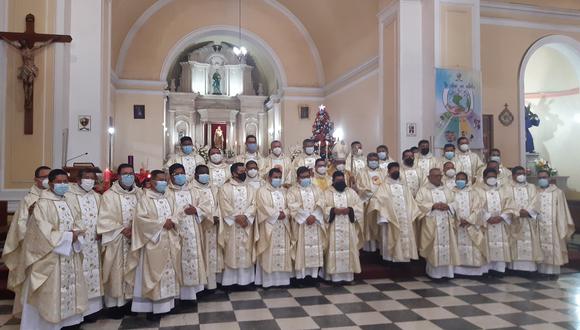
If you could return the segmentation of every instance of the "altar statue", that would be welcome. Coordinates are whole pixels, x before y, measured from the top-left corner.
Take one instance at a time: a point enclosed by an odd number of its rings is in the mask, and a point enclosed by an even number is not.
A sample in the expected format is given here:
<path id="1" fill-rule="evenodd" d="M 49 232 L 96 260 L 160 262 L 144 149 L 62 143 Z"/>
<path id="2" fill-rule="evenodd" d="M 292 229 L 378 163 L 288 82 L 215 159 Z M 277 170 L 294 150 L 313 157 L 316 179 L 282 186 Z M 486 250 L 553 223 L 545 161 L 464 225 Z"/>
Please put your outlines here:
<path id="1" fill-rule="evenodd" d="M 222 95 L 221 89 L 220 86 L 221 76 L 217 71 L 213 74 L 212 78 L 213 82 L 212 83 L 213 92 L 211 93 L 214 95 Z"/>
<path id="2" fill-rule="evenodd" d="M 213 141 L 213 147 L 217 148 L 221 150 L 225 150 L 224 149 L 223 132 L 220 126 L 218 126 L 214 133 Z"/>
<path id="3" fill-rule="evenodd" d="M 525 114 L 526 136 L 526 152 L 531 153 L 535 152 L 535 148 L 534 144 L 533 137 L 530 131 L 530 127 L 538 127 L 540 123 L 540 119 L 538 115 L 532 112 L 531 111 L 531 104 L 527 104 L 529 105 L 525 107 Z"/>

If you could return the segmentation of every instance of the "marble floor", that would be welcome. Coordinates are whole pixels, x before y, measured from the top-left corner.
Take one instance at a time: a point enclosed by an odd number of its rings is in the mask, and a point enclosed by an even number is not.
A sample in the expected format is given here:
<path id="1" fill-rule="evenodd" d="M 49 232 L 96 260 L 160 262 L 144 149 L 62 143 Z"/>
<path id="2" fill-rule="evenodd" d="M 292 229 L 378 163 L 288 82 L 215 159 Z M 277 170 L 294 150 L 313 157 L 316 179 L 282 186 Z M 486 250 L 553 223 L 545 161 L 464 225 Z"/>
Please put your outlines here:
<path id="1" fill-rule="evenodd" d="M 427 330 L 432 329 L 542 329 L 580 329 L 580 273 L 570 270 L 565 274 L 556 279 L 541 277 L 523 277 L 510 274 L 499 277 L 462 278 L 445 281 L 433 281 L 425 277 L 415 277 L 400 279 L 381 279 L 358 281 L 351 285 L 335 286 L 322 282 L 315 286 L 303 288 L 282 288 L 264 289 L 252 287 L 247 290 L 226 293 L 220 290 L 201 297 L 197 303 L 181 304 L 171 313 L 156 321 L 150 321 L 143 315 L 128 316 L 119 320 L 109 319 L 104 315 L 94 323 L 82 324 L 81 329 L 258 329 L 317 329 L 322 328 Z M 12 301 L 0 301 L 0 324 L 3 329 L 18 329 L 18 321 L 10 316 Z"/>

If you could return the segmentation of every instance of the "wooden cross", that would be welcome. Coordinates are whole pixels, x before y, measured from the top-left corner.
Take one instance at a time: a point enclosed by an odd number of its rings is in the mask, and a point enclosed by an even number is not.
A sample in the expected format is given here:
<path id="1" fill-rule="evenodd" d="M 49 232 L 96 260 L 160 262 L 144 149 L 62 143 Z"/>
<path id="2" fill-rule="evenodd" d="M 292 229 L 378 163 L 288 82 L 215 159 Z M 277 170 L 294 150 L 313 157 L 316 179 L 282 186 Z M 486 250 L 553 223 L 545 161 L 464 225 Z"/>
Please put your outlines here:
<path id="1" fill-rule="evenodd" d="M 73 38 L 69 35 L 43 34 L 34 33 L 34 24 L 35 20 L 34 15 L 28 14 L 25 19 L 26 21 L 26 29 L 24 33 L 6 32 L 0 32 L 0 38 L 20 52 L 22 58 L 23 64 L 18 70 L 18 79 L 22 81 L 24 90 L 25 101 L 24 108 L 25 113 L 24 124 L 24 135 L 33 135 L 33 103 L 34 81 L 38 75 L 39 71 L 34 62 L 34 54 L 37 50 L 55 42 L 70 43 Z"/>

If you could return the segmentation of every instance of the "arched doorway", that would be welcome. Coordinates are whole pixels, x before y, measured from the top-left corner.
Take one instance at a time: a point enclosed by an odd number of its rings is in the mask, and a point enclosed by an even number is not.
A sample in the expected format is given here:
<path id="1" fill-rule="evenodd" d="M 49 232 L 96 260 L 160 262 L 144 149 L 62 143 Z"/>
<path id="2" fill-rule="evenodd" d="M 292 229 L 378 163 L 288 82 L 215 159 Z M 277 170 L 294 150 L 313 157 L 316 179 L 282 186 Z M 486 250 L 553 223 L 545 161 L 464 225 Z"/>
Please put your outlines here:
<path id="1" fill-rule="evenodd" d="M 580 136 L 580 42 L 565 36 L 549 36 L 538 40 L 527 51 L 520 68 L 520 114 L 521 136 L 524 142 L 527 135 L 527 143 L 522 143 L 522 160 L 531 159 L 538 157 L 549 162 L 553 168 L 557 170 L 559 176 L 568 176 L 568 197 L 576 199 L 580 198 L 580 175 L 577 170 L 580 159 L 580 153 L 572 151 Z M 528 105 L 535 119 L 526 121 L 525 109 Z M 530 152 L 532 147 L 537 156 L 533 156 Z M 533 143 L 530 143 L 530 136 Z"/>

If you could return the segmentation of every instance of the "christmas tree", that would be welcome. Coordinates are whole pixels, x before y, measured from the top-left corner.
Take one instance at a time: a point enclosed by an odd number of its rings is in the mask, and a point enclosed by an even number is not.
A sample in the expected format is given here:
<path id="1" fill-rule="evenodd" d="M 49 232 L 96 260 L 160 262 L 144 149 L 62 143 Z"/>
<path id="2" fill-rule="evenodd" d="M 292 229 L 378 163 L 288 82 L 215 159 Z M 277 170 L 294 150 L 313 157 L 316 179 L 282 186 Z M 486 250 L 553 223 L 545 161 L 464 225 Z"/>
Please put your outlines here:
<path id="1" fill-rule="evenodd" d="M 312 127 L 312 139 L 319 142 L 318 145 L 319 153 L 322 158 L 327 158 L 327 155 L 329 155 L 335 142 L 335 139 L 333 135 L 334 131 L 334 123 L 330 119 L 330 117 L 324 105 L 320 105 L 319 110 L 316 116 L 314 123 Z"/>

